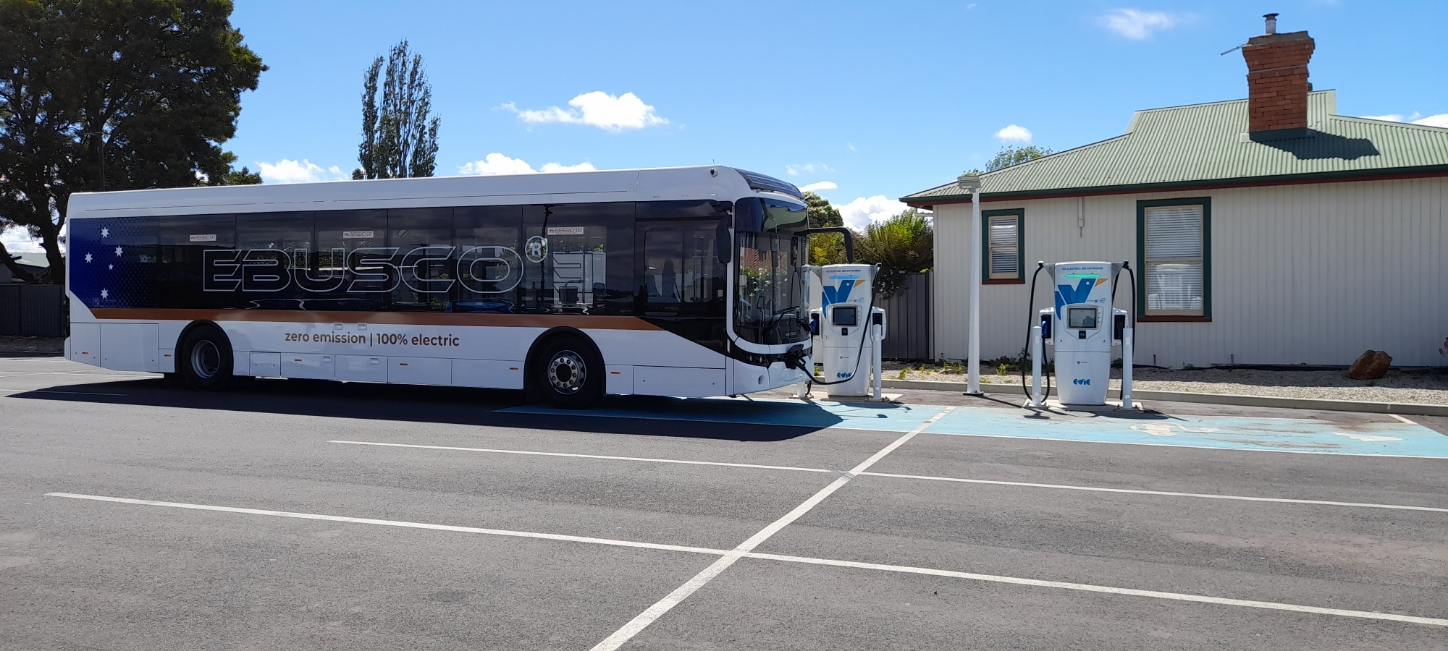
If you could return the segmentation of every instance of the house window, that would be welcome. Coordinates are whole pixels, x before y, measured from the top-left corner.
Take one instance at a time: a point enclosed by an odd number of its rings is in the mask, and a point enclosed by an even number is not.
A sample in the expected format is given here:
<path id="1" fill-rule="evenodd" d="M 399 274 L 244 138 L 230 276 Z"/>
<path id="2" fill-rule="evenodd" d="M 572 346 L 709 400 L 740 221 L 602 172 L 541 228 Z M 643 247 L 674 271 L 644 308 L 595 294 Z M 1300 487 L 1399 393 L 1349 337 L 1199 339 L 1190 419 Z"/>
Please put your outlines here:
<path id="1" fill-rule="evenodd" d="M 1211 317 L 1210 216 L 1210 200 L 1205 198 L 1138 202 L 1139 307 L 1143 316 L 1203 320 Z"/>
<path id="2" fill-rule="evenodd" d="M 1023 282 L 1024 253 L 1023 248 L 1023 211 L 1019 209 L 982 211 L 984 234 L 983 269 L 986 282 L 1007 283 Z"/>

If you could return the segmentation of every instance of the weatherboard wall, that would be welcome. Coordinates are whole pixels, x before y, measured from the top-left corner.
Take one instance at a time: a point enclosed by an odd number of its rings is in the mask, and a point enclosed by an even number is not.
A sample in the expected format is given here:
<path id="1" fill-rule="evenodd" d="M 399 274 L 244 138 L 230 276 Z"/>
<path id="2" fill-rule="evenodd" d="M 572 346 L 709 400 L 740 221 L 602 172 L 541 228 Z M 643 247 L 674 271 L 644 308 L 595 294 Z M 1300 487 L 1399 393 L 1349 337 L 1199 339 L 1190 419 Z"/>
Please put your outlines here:
<path id="1" fill-rule="evenodd" d="M 1129 260 L 1137 268 L 1137 201 L 1205 197 L 1211 198 L 1211 322 L 1155 322 L 1138 324 L 1137 363 L 1167 366 L 1226 364 L 1301 364 L 1346 365 L 1366 349 L 1386 350 L 1400 366 L 1448 365 L 1439 351 L 1448 335 L 1448 261 L 1448 178 L 1313 184 L 984 203 L 984 209 L 1024 208 L 1025 284 L 994 284 L 981 287 L 983 359 L 1020 354 L 1028 325 L 1027 296 L 1036 261 Z M 933 287 L 933 357 L 955 360 L 967 357 L 970 269 L 977 261 L 971 248 L 970 203 L 936 206 L 936 266 Z M 1036 290 L 1035 308 L 1050 306 L 1051 290 L 1045 272 Z M 1118 288 L 1117 306 L 1129 306 L 1130 287 Z"/>

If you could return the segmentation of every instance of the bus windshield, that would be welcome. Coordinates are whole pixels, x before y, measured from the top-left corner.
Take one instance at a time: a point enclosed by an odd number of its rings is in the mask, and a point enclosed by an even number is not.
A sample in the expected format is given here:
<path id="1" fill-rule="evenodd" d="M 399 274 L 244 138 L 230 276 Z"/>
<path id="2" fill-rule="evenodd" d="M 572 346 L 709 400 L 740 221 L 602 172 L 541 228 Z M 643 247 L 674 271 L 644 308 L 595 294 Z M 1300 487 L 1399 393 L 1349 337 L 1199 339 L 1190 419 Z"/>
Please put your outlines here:
<path id="1" fill-rule="evenodd" d="M 766 345 L 792 344 L 804 341 L 809 337 L 808 322 L 803 307 L 805 286 L 801 268 L 804 263 L 807 238 L 798 236 L 797 232 L 807 228 L 806 208 L 802 205 L 781 201 L 765 199 L 762 227 L 757 231 L 741 229 L 738 235 L 738 271 L 734 315 L 734 331 L 746 341 Z"/>

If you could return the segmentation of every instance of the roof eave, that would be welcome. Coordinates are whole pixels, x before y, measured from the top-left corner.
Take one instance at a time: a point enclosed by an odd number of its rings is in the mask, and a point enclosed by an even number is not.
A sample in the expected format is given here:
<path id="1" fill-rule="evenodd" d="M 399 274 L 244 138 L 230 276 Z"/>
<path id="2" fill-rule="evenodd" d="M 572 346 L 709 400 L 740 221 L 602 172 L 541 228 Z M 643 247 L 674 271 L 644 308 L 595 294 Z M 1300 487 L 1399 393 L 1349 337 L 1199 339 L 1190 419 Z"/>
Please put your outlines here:
<path id="1" fill-rule="evenodd" d="M 981 191 L 981 201 L 997 201 L 1015 199 L 1036 199 L 1057 197 L 1120 194 L 1133 194 L 1191 189 L 1245 187 L 1267 185 L 1284 185 L 1341 181 L 1368 180 L 1405 177 L 1448 176 L 1448 164 L 1390 168 L 1374 170 L 1358 170 L 1252 177 L 1245 177 L 1106 186 L 1093 186 L 1005 192 Z M 971 194 L 965 193 L 956 195 L 942 195 L 930 197 L 905 196 L 899 200 L 913 208 L 940 204 L 970 202 Z"/>

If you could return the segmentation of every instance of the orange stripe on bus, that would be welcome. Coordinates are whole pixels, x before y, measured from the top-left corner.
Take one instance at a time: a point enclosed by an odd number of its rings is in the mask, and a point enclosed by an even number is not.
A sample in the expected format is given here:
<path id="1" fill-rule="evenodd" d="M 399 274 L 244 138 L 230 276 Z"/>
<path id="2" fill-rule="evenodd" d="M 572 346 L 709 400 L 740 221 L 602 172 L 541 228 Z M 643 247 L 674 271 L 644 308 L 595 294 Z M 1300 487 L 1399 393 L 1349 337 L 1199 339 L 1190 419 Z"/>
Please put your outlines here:
<path id="1" fill-rule="evenodd" d="M 663 329 L 636 317 L 568 314 L 557 315 L 515 314 L 377 312 L 313 311 L 295 310 L 230 310 L 139 308 L 96 308 L 91 311 L 97 319 L 118 320 L 195 320 L 299 323 L 346 323 L 380 325 L 529 327 L 549 328 L 564 326 L 585 329 L 656 331 Z"/>

